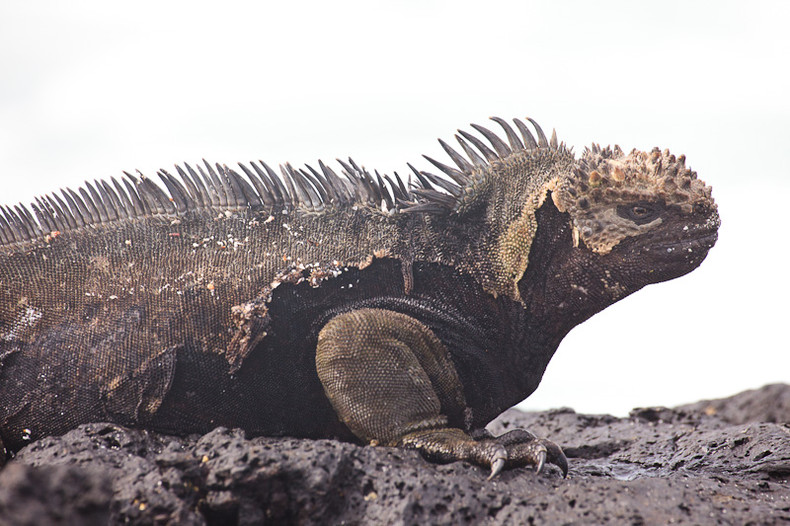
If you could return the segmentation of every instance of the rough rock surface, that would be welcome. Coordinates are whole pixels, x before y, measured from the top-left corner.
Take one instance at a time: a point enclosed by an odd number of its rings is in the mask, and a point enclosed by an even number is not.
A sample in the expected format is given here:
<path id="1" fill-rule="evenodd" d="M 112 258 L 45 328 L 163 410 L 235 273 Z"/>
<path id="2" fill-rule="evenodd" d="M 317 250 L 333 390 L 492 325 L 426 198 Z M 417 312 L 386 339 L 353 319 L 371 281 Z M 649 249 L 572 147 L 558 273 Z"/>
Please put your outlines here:
<path id="1" fill-rule="evenodd" d="M 790 385 L 773 385 L 727 398 L 678 407 L 635 409 L 628 419 L 602 415 L 581 415 L 567 409 L 535 413 L 507 412 L 490 427 L 496 433 L 520 425 L 562 444 L 570 461 L 570 477 L 562 479 L 554 467 L 539 476 L 523 468 L 506 472 L 489 482 L 485 470 L 463 463 L 433 466 L 415 452 L 386 448 L 364 447 L 327 440 L 246 438 L 241 431 L 219 428 L 201 437 L 177 438 L 105 424 L 87 424 L 60 437 L 45 438 L 28 446 L 0 471 L 0 524 L 261 524 L 601 524 L 769 524 L 790 522 Z"/>

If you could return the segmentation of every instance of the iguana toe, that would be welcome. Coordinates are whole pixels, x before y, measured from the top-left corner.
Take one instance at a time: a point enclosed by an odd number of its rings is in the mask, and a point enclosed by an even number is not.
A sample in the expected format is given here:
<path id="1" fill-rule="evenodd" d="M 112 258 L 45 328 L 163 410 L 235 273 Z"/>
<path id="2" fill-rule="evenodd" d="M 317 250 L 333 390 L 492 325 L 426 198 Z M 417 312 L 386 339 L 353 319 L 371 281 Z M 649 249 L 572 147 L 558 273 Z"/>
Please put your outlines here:
<path id="1" fill-rule="evenodd" d="M 567 478 L 568 473 L 569 469 L 567 458 L 564 453 L 560 450 L 558 455 L 554 456 L 550 462 L 559 467 L 563 475 L 563 478 Z"/>
<path id="2" fill-rule="evenodd" d="M 452 428 L 435 428 L 410 433 L 401 438 L 398 445 L 419 450 L 423 456 L 432 461 L 446 463 L 464 460 L 482 466 L 491 468 L 489 479 L 495 477 L 508 463 L 508 450 L 503 446 L 493 441 L 476 441 L 460 429 Z"/>
<path id="3" fill-rule="evenodd" d="M 489 481 L 505 470 L 527 466 L 534 466 L 536 473 L 541 474 L 547 463 L 555 465 L 561 470 L 563 477 L 567 477 L 568 469 L 568 462 L 561 448 L 553 442 L 538 437 L 525 429 L 516 429 L 497 437 L 486 430 L 478 430 L 468 434 L 459 429 L 451 428 L 433 428 L 410 433 L 404 436 L 399 442 L 401 446 L 417 449 L 429 460 L 440 462 L 466 461 L 490 468 Z"/>
<path id="4" fill-rule="evenodd" d="M 504 446 L 508 452 L 508 458 L 505 467 L 509 469 L 529 465 L 535 466 L 537 473 L 542 473 L 546 463 L 555 464 L 562 472 L 565 478 L 568 472 L 568 462 L 561 448 L 551 441 L 543 439 L 524 429 L 519 428 L 510 431 L 499 436 L 495 436 L 485 429 L 473 432 L 472 436 L 481 441 L 491 441 Z"/>
<path id="5" fill-rule="evenodd" d="M 539 449 L 536 455 L 538 460 L 536 467 L 536 473 L 539 474 L 541 473 L 546 461 L 547 453 L 544 447 L 543 449 Z"/>
<path id="6" fill-rule="evenodd" d="M 537 474 L 542 471 L 546 463 L 554 464 L 561 470 L 563 477 L 567 477 L 568 469 L 568 461 L 561 448 L 550 440 L 534 438 L 526 442 L 511 443 L 506 446 L 508 453 L 508 457 L 507 468 L 511 468 L 529 465 L 535 466 Z"/>
<path id="7" fill-rule="evenodd" d="M 491 472 L 487 480 L 491 480 L 495 477 L 501 472 L 504 467 L 506 463 L 506 458 L 498 458 L 491 464 Z"/>

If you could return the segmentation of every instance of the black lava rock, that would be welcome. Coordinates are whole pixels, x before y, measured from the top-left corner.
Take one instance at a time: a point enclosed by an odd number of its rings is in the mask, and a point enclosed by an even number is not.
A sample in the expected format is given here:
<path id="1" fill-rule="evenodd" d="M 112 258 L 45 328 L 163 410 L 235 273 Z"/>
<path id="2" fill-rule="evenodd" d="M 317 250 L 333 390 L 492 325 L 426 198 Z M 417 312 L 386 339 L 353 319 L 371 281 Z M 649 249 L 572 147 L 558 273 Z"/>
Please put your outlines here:
<path id="1" fill-rule="evenodd" d="M 242 431 L 219 428 L 203 436 L 173 437 L 106 424 L 86 424 L 60 437 L 50 437 L 30 444 L 0 471 L 0 524 L 362 524 L 661 524 L 676 523 L 771 524 L 790 520 L 790 385 L 772 385 L 722 400 L 706 401 L 676 408 L 639 408 L 626 419 L 603 415 L 580 415 L 568 409 L 531 413 L 510 410 L 489 427 L 496 433 L 523 426 L 562 445 L 570 461 L 570 476 L 564 480 L 553 466 L 538 476 L 529 469 L 510 470 L 487 482 L 487 470 L 463 463 L 436 465 L 424 461 L 417 452 L 381 447 L 364 447 L 334 441 L 260 437 L 247 439 Z"/>

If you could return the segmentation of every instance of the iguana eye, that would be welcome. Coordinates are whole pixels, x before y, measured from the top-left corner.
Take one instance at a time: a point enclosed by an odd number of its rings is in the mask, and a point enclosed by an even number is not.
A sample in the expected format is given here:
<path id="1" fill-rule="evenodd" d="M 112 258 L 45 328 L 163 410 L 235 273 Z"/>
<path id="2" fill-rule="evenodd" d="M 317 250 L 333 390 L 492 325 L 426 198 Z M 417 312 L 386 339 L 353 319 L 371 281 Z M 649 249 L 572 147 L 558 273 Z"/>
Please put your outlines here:
<path id="1" fill-rule="evenodd" d="M 640 202 L 624 205 L 617 205 L 617 212 L 619 216 L 630 220 L 639 225 L 650 223 L 661 215 L 663 208 L 659 203 Z"/>
<path id="2" fill-rule="evenodd" d="M 644 217 L 648 215 L 649 211 L 647 207 L 640 205 L 636 205 L 631 208 L 631 214 L 636 217 Z"/>

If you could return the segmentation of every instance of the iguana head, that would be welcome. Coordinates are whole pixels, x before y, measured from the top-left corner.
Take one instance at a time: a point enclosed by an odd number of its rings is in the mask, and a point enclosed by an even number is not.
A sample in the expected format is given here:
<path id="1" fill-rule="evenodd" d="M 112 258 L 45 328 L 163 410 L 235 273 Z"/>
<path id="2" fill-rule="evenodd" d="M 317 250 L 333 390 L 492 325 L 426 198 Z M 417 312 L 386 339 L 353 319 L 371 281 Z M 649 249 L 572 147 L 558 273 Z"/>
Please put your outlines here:
<path id="1" fill-rule="evenodd" d="M 685 166 L 685 156 L 676 157 L 667 150 L 661 152 L 657 147 L 648 152 L 634 150 L 626 156 L 617 146 L 603 149 L 595 145 L 586 150 L 572 172 L 559 179 L 552 195 L 553 202 L 559 211 L 568 213 L 572 224 L 573 245 L 602 257 L 612 254 L 607 260 L 610 265 L 619 265 L 622 271 L 631 266 L 639 266 L 639 273 L 650 276 L 650 282 L 662 281 L 688 273 L 700 264 L 716 241 L 720 222 L 716 206 L 711 196 L 711 189 Z"/>

